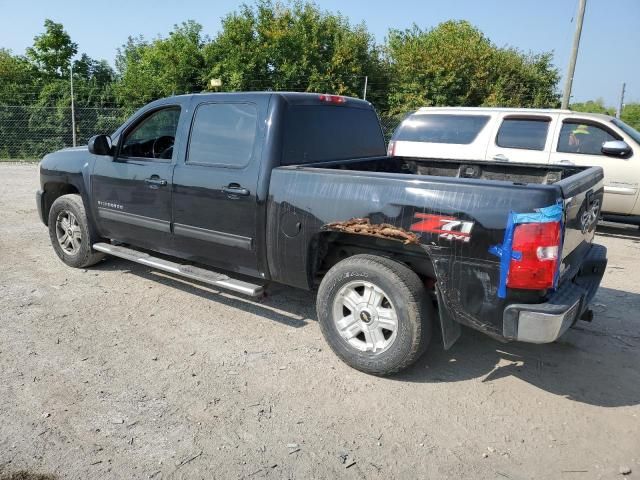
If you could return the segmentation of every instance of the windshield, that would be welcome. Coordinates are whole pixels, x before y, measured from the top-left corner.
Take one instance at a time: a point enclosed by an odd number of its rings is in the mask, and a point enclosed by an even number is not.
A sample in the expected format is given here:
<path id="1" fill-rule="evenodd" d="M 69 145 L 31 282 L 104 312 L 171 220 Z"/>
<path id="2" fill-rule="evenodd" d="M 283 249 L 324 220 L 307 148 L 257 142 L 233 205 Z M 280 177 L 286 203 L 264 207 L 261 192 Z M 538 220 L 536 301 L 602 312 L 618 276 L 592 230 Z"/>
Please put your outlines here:
<path id="1" fill-rule="evenodd" d="M 636 143 L 640 144 L 640 132 L 639 132 L 619 119 L 612 119 L 612 123 L 613 123 L 621 129 L 628 135 L 633 138 Z"/>

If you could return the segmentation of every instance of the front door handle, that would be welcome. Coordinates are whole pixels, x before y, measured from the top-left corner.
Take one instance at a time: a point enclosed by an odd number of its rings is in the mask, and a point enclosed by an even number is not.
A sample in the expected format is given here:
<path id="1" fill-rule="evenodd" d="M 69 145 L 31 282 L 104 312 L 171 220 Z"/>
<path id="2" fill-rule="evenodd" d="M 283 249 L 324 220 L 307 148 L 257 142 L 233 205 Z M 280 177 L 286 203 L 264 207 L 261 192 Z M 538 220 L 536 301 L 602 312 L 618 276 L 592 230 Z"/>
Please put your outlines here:
<path id="1" fill-rule="evenodd" d="M 156 175 L 152 175 L 150 178 L 146 178 L 144 181 L 148 184 L 158 186 L 166 186 L 167 184 L 167 180 L 163 179 Z"/>
<path id="2" fill-rule="evenodd" d="M 249 190 L 238 185 L 240 184 L 232 183 L 222 189 L 224 193 L 231 197 L 245 196 L 249 196 L 250 194 Z"/>
<path id="3" fill-rule="evenodd" d="M 498 161 L 509 161 L 508 157 L 507 157 L 503 154 L 496 154 L 495 156 L 494 154 L 493 160 Z"/>

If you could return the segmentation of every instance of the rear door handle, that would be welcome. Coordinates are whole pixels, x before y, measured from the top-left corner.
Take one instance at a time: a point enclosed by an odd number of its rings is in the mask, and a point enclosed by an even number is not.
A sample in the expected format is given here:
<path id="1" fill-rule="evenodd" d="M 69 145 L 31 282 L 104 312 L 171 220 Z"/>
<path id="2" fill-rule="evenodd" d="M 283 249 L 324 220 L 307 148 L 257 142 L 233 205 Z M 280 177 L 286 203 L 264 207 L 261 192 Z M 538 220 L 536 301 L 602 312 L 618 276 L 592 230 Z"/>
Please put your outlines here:
<path id="1" fill-rule="evenodd" d="M 503 154 L 497 154 L 493 156 L 493 160 L 498 161 L 509 161 L 508 157 L 507 157 Z"/>
<path id="2" fill-rule="evenodd" d="M 152 175 L 151 177 L 144 180 L 147 184 L 159 186 L 166 186 L 167 184 L 167 180 L 159 178 L 160 177 L 156 175 Z"/>
<path id="3" fill-rule="evenodd" d="M 223 192 L 225 192 L 228 196 L 232 197 L 245 196 L 249 196 L 251 192 L 247 189 L 242 187 L 239 184 L 233 183 L 223 188 Z"/>

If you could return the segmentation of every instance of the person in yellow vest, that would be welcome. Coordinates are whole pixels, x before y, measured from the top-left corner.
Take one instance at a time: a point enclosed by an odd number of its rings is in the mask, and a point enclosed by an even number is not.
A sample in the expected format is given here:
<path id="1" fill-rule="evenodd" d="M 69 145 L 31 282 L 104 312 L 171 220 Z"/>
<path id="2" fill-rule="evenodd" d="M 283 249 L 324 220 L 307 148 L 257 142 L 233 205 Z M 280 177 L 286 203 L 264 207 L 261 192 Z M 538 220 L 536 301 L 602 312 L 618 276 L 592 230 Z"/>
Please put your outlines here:
<path id="1" fill-rule="evenodd" d="M 569 145 L 575 148 L 576 152 L 580 151 L 580 145 L 585 141 L 585 136 L 590 134 L 589 130 L 587 125 L 581 124 L 576 127 L 570 134 L 569 139 Z"/>

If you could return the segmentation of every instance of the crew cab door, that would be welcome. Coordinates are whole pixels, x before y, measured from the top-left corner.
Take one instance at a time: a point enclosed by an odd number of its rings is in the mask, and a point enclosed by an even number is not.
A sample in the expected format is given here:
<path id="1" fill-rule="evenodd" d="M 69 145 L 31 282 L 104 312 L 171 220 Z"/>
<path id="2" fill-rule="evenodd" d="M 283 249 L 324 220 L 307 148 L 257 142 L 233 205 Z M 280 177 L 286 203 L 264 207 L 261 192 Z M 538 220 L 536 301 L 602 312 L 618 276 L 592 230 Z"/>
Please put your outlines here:
<path id="1" fill-rule="evenodd" d="M 249 275 L 259 276 L 256 242 L 258 215 L 257 187 L 268 103 L 268 97 L 255 97 L 255 101 L 238 101 L 235 95 L 220 95 L 215 102 L 204 102 L 194 99 L 194 110 L 185 159 L 176 165 L 174 173 L 173 215 L 174 247 L 181 255 L 194 261 Z"/>
<path id="2" fill-rule="evenodd" d="M 553 132 L 556 124 L 557 114 L 521 114 L 503 113 L 495 124 L 495 128 L 487 149 L 485 159 L 491 161 L 526 163 L 548 163 L 552 144 Z"/>
<path id="3" fill-rule="evenodd" d="M 623 140 L 623 137 L 610 126 L 595 120 L 587 120 L 578 116 L 564 115 L 561 120 L 551 154 L 551 163 L 565 163 L 583 166 L 599 166 L 603 168 L 604 174 L 604 203 L 602 207 L 604 212 L 623 215 L 632 214 L 639 193 L 640 175 L 640 166 L 637 155 L 631 154 L 625 158 L 608 156 L 601 152 L 603 142 L 615 140 Z"/>
<path id="4" fill-rule="evenodd" d="M 156 249 L 169 245 L 171 238 L 171 199 L 173 159 L 180 146 L 179 138 L 176 133 L 184 115 L 180 104 L 154 106 L 142 112 L 124 127 L 115 140 L 116 144 L 114 157 L 103 156 L 96 159 L 91 179 L 92 187 L 91 201 L 99 229 L 102 236 L 134 245 Z"/>

